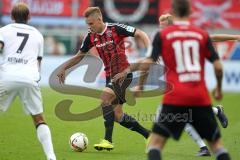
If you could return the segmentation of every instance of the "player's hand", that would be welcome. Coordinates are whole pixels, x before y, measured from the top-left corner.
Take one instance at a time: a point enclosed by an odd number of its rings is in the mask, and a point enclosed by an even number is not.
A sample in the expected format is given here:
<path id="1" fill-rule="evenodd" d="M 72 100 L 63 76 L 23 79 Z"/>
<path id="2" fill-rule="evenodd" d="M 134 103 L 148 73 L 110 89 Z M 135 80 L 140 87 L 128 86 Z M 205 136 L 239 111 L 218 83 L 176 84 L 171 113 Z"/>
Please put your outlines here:
<path id="1" fill-rule="evenodd" d="M 222 90 L 218 87 L 216 87 L 213 91 L 213 95 L 214 99 L 220 101 L 223 97 Z"/>
<path id="2" fill-rule="evenodd" d="M 133 94 L 135 97 L 139 97 L 141 94 L 143 90 L 143 86 L 142 86 L 136 85 L 138 86 L 135 86 L 133 90 Z"/>
<path id="3" fill-rule="evenodd" d="M 63 69 L 61 69 L 57 75 L 59 80 L 60 85 L 61 84 L 64 84 L 65 80 L 65 70 Z"/>

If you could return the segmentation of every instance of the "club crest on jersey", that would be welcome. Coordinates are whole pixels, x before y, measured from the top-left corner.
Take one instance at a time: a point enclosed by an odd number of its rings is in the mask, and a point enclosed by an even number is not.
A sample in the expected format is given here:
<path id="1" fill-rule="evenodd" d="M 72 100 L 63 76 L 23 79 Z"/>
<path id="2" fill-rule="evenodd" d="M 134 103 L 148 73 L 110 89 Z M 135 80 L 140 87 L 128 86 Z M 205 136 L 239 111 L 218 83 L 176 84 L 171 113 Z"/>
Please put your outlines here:
<path id="1" fill-rule="evenodd" d="M 112 37 L 112 31 L 107 31 L 106 34 L 108 37 Z"/>
<path id="2" fill-rule="evenodd" d="M 98 40 L 98 38 L 96 38 L 95 37 L 94 42 L 97 42 Z"/>

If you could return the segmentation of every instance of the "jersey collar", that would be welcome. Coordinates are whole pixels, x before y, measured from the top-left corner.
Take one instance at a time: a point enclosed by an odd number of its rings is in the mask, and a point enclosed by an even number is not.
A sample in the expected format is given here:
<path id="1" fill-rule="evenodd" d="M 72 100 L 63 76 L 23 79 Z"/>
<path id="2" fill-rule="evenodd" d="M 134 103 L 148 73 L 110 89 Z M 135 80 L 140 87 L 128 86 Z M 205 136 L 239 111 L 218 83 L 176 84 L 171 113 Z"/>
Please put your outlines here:
<path id="1" fill-rule="evenodd" d="M 106 25 L 104 29 L 101 33 L 96 33 L 99 35 L 103 35 L 104 33 L 107 29 L 108 23 L 105 23 L 105 25 Z"/>

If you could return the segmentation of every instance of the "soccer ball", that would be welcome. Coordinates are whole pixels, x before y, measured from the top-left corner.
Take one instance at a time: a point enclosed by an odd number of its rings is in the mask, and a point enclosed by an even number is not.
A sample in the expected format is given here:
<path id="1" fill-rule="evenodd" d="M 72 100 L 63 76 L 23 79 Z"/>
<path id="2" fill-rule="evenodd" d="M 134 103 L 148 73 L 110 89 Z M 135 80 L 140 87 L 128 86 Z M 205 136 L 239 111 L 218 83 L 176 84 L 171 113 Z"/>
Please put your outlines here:
<path id="1" fill-rule="evenodd" d="M 70 137 L 70 141 L 69 141 L 71 149 L 75 151 L 80 152 L 84 151 L 87 147 L 88 143 L 88 139 L 86 135 L 83 133 L 77 132 L 79 133 L 75 133 Z"/>

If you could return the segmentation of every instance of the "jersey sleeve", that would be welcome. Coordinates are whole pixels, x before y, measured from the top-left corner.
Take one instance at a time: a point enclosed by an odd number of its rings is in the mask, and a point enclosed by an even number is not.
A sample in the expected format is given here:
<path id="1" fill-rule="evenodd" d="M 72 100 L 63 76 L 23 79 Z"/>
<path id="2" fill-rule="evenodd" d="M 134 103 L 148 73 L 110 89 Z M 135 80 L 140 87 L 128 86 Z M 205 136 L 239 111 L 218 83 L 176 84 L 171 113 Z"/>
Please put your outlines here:
<path id="1" fill-rule="evenodd" d="M 158 61 L 158 60 L 161 55 L 162 46 L 161 43 L 160 32 L 157 32 L 155 36 L 154 35 L 154 39 L 152 43 L 152 48 L 153 46 L 152 52 L 150 58 L 152 58 L 154 62 Z"/>
<path id="2" fill-rule="evenodd" d="M 44 50 L 44 39 L 42 35 L 40 37 L 39 50 L 38 56 L 37 59 L 40 60 L 42 59 Z"/>
<path id="3" fill-rule="evenodd" d="M 205 53 L 207 53 L 206 57 L 210 62 L 214 62 L 214 61 L 219 59 L 219 55 L 218 54 L 213 46 L 212 42 L 209 36 L 208 35 L 207 43 L 206 48 L 207 46 L 207 52 Z"/>
<path id="4" fill-rule="evenodd" d="M 90 39 L 90 33 L 88 33 L 84 38 L 82 42 L 82 44 L 80 48 L 80 51 L 85 53 L 89 51 L 93 46 L 93 45 Z"/>
<path id="5" fill-rule="evenodd" d="M 116 31 L 119 35 L 123 35 L 125 37 L 130 37 L 128 36 L 133 37 L 134 37 L 135 31 L 136 33 L 136 28 L 128 25 L 122 24 L 117 24 L 115 25 Z"/>

